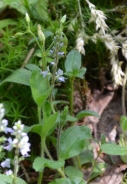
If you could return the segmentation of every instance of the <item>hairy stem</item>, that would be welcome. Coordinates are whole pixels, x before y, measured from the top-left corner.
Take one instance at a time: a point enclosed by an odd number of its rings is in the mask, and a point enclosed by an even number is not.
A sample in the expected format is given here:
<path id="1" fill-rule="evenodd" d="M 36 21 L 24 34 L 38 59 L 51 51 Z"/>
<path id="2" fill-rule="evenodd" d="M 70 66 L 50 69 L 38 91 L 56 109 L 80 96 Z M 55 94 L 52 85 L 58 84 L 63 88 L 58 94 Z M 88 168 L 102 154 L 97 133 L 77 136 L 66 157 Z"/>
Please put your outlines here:
<path id="1" fill-rule="evenodd" d="M 127 66 L 126 66 L 124 79 L 122 89 L 122 109 L 123 115 L 127 116 L 126 115 L 126 110 L 125 97 L 125 90 L 127 79 Z"/>

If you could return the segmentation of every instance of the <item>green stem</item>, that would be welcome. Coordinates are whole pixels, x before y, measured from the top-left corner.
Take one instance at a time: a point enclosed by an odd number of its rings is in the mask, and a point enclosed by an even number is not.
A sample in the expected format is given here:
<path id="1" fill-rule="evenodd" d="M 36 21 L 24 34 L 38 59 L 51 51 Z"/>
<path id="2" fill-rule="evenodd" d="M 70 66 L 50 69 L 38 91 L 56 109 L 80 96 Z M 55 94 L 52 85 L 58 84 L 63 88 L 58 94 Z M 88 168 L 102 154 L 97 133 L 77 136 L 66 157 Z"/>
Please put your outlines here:
<path id="1" fill-rule="evenodd" d="M 41 138 L 41 157 L 44 158 L 44 154 L 45 144 L 45 139 L 43 138 Z M 43 170 L 40 172 L 39 173 L 38 184 L 41 184 L 43 179 Z"/>
<path id="2" fill-rule="evenodd" d="M 44 40 L 42 47 L 42 51 L 41 49 L 42 53 L 42 70 L 44 70 L 45 72 L 46 68 L 46 57 L 45 46 L 45 42 Z"/>
<path id="3" fill-rule="evenodd" d="M 81 24 L 82 28 L 86 27 L 85 26 L 82 13 L 80 2 L 80 0 L 77 0 L 78 2 L 79 14 L 80 14 Z"/>
<path id="4" fill-rule="evenodd" d="M 76 157 L 78 164 L 78 168 L 81 170 L 82 169 L 80 159 L 78 155 Z"/>
<path id="5" fill-rule="evenodd" d="M 41 51 L 42 51 L 42 48 L 37 39 L 35 35 L 31 32 L 30 28 L 26 31 L 29 33 L 33 36 L 37 44 Z"/>
<path id="6" fill-rule="evenodd" d="M 93 171 L 93 170 L 97 163 L 97 160 L 102 151 L 100 150 L 98 153 L 98 154 L 95 160 L 93 160 L 92 168 L 90 173 L 89 174 L 87 182 L 88 184 L 91 179 L 90 178 L 90 177 Z"/>
<path id="7" fill-rule="evenodd" d="M 39 124 L 43 123 L 41 121 L 41 107 L 39 105 L 37 111 L 38 109 L 38 116 Z"/>
<path id="8" fill-rule="evenodd" d="M 58 132 L 57 141 L 58 139 L 57 144 L 57 157 L 59 161 L 59 155 L 60 145 L 60 141 L 62 130 L 62 126 L 60 124 L 58 128 Z"/>
<path id="9" fill-rule="evenodd" d="M 54 160 L 53 159 L 44 141 L 44 150 L 47 155 L 48 156 L 50 160 Z M 66 177 L 64 173 L 60 167 L 58 170 L 57 168 L 57 170 L 61 176 L 61 177 L 66 178 Z"/>
<path id="10" fill-rule="evenodd" d="M 38 116 L 39 124 L 43 123 L 41 121 L 41 108 L 42 107 L 38 106 Z M 42 183 L 43 175 L 43 169 L 42 172 L 39 172 L 38 184 L 41 184 Z M 41 157 L 44 158 L 44 149 L 42 148 L 44 148 L 43 144 L 43 140 L 41 138 Z"/>
<path id="11" fill-rule="evenodd" d="M 12 183 L 12 184 L 16 184 L 17 182 L 17 176 L 19 165 L 18 167 L 19 161 L 19 157 L 18 159 L 19 155 L 19 148 L 16 148 L 15 152 L 14 163 L 14 177 Z"/>
<path id="12" fill-rule="evenodd" d="M 123 115 L 127 116 L 126 115 L 126 111 L 125 98 L 125 90 L 127 79 L 127 66 L 126 66 L 124 79 L 122 89 L 122 109 Z"/>
<path id="13" fill-rule="evenodd" d="M 70 78 L 70 115 L 73 116 L 73 98 L 74 88 L 73 84 L 74 82 L 74 78 Z"/>

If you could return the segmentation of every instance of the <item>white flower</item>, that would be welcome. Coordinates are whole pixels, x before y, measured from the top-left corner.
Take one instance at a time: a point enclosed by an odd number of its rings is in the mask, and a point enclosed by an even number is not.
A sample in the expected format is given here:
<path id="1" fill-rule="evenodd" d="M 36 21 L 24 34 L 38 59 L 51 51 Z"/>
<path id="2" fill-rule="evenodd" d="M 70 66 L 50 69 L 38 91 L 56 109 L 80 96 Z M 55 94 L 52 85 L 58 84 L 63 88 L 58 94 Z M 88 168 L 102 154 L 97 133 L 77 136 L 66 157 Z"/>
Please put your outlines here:
<path id="1" fill-rule="evenodd" d="M 127 42 L 126 42 L 122 44 L 122 53 L 126 60 L 127 60 Z"/>
<path id="2" fill-rule="evenodd" d="M 28 137 L 27 135 L 25 136 L 21 139 L 19 144 L 20 152 L 23 156 L 27 156 L 29 154 L 27 152 L 31 151 L 30 150 L 30 143 L 28 143 L 29 138 Z"/>
<path id="3" fill-rule="evenodd" d="M 11 137 L 10 137 L 6 140 L 8 141 L 8 145 L 3 147 L 5 148 L 3 149 L 9 150 L 7 151 L 11 151 L 12 150 L 14 145 L 13 146 L 13 141 Z"/>
<path id="4" fill-rule="evenodd" d="M 107 34 L 103 35 L 105 36 L 101 36 L 102 41 L 104 41 L 105 45 L 107 48 L 108 49 L 109 49 L 111 53 L 115 55 L 116 53 L 117 55 L 118 49 L 121 47 L 119 46 L 118 45 L 114 39 L 113 39 L 111 35 Z"/>
<path id="5" fill-rule="evenodd" d="M 2 119 L 3 118 L 5 113 L 5 109 L 3 108 L 3 104 L 0 104 L 0 119 Z"/>
<path id="6" fill-rule="evenodd" d="M 10 159 L 8 157 L 6 160 L 1 163 L 1 165 L 3 168 L 8 167 L 6 168 L 10 168 Z"/>
<path id="7" fill-rule="evenodd" d="M 12 170 L 9 170 L 4 173 L 9 176 L 12 175 L 13 171 L 12 173 Z"/>
<path id="8" fill-rule="evenodd" d="M 84 42 L 83 38 L 81 37 L 79 37 L 76 41 L 76 48 L 81 54 L 85 55 Z"/>
<path id="9" fill-rule="evenodd" d="M 96 30 L 97 30 L 101 29 L 100 30 L 104 35 L 105 33 L 105 32 L 108 28 L 107 24 L 105 22 L 106 18 L 107 19 L 103 12 L 100 10 L 96 10 L 96 9 L 95 5 L 94 5 L 87 0 L 85 1 L 87 2 L 91 12 L 91 17 L 89 21 L 89 22 L 93 22 L 93 20 L 96 24 Z"/>
<path id="10" fill-rule="evenodd" d="M 125 75 L 121 69 L 120 64 L 119 66 L 117 62 L 114 62 L 112 65 L 112 71 L 115 84 L 116 85 L 123 85 L 123 76 Z"/>

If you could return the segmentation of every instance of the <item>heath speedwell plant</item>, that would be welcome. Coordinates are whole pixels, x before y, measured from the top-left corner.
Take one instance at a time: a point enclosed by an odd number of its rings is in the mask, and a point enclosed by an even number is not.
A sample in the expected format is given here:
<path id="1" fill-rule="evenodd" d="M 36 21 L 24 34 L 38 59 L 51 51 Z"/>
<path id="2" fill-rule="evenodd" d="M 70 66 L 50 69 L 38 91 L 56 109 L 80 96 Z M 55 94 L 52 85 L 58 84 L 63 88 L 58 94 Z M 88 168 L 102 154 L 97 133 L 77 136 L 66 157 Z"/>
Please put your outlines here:
<path id="1" fill-rule="evenodd" d="M 19 180 L 17 179 L 19 163 L 22 159 L 22 157 L 27 156 L 30 149 L 27 133 L 31 131 L 39 135 L 40 139 L 40 154 L 34 159 L 33 168 L 39 173 L 38 184 L 43 182 L 44 171 L 45 167 L 58 171 L 58 178 L 51 182 L 51 184 L 62 183 L 81 183 L 85 184 L 95 177 L 100 174 L 104 167 L 102 164 L 97 164 L 97 161 L 91 156 L 89 160 L 92 164 L 92 168 L 89 177 L 86 182 L 83 178 L 82 167 L 83 164 L 81 155 L 83 154 L 87 161 L 87 155 L 92 152 L 90 146 L 92 138 L 90 133 L 90 129 L 86 126 L 76 126 L 75 122 L 81 119 L 85 116 L 98 116 L 97 113 L 90 111 L 82 111 L 77 114 L 75 118 L 73 115 L 73 109 L 74 83 L 76 78 L 83 79 L 87 68 L 82 67 L 82 61 L 81 54 L 85 56 L 86 52 L 84 46 L 90 42 L 87 41 L 91 40 L 95 43 L 97 43 L 98 37 L 104 44 L 108 51 L 112 66 L 112 71 L 115 85 L 123 85 L 123 78 L 125 75 L 118 62 L 118 56 L 119 42 L 120 38 L 118 39 L 111 33 L 106 21 L 106 16 L 101 10 L 97 10 L 96 6 L 87 0 L 85 1 L 89 8 L 91 16 L 89 22 L 91 25 L 93 21 L 95 25 L 95 32 L 93 35 L 89 35 L 87 30 L 82 11 L 81 2 L 77 1 L 79 13 L 77 16 L 81 19 L 77 30 L 76 47 L 69 52 L 67 51 L 68 41 L 65 33 L 66 23 L 66 14 L 58 21 L 58 28 L 53 32 L 45 30 L 43 26 L 39 23 L 36 27 L 36 32 L 33 31 L 32 26 L 32 22 L 27 12 L 26 15 L 27 30 L 24 32 L 19 32 L 14 35 L 13 39 L 21 38 L 25 35 L 30 36 L 29 44 L 34 43 L 37 49 L 34 56 L 40 59 L 36 65 L 30 63 L 23 67 L 13 72 L 13 74 L 4 80 L 1 84 L 5 82 L 13 82 L 25 85 L 31 89 L 32 94 L 37 110 L 38 122 L 31 126 L 23 126 L 20 121 L 15 123 L 12 129 L 7 128 L 7 121 L 2 119 L 3 115 L 1 110 L 1 130 L 6 133 L 10 134 L 12 137 L 7 138 L 3 137 L 2 140 L 4 147 L 0 147 L 3 154 L 5 150 L 10 151 L 14 148 L 15 150 L 15 155 L 14 162 L 6 158 L 1 164 L 2 167 L 7 168 L 14 164 L 14 171 L 9 170 L 5 173 L 12 175 L 12 182 L 15 183 Z M 101 141 L 102 146 L 97 156 L 103 151 L 110 154 L 109 148 L 112 148 L 112 154 L 126 154 L 127 152 L 126 148 L 122 146 L 107 144 L 102 139 Z M 68 86 L 68 101 L 58 100 L 57 97 L 58 86 L 62 89 L 67 82 Z M 48 146 L 49 140 L 55 149 L 56 155 L 54 156 Z M 73 166 L 67 167 L 66 160 L 73 158 Z M 122 49 L 123 54 L 126 58 L 126 42 L 124 42 Z M 100 169 L 95 176 L 92 175 L 96 167 Z M 58 108 L 61 103 L 63 108 Z"/>

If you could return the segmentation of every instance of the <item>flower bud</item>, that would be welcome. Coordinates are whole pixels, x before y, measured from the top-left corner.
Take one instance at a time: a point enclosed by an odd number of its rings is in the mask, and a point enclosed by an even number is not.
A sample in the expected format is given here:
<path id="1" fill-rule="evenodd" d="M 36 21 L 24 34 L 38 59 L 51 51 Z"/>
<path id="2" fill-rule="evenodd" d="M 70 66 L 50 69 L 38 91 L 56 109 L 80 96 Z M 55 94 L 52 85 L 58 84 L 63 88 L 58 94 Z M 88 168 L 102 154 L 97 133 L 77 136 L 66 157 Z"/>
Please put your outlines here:
<path id="1" fill-rule="evenodd" d="M 15 38 L 19 37 L 25 34 L 21 32 L 19 32 L 17 33 L 12 37 Z"/>
<path id="2" fill-rule="evenodd" d="M 30 18 L 27 12 L 25 16 L 26 16 L 26 19 L 27 23 L 30 23 Z"/>
<path id="3" fill-rule="evenodd" d="M 44 42 L 45 40 L 45 36 L 41 29 L 41 27 L 38 23 L 38 36 L 41 42 Z"/>
<path id="4" fill-rule="evenodd" d="M 66 15 L 65 15 L 61 18 L 60 23 L 64 24 L 62 23 L 65 23 L 66 19 Z"/>

